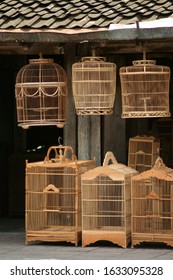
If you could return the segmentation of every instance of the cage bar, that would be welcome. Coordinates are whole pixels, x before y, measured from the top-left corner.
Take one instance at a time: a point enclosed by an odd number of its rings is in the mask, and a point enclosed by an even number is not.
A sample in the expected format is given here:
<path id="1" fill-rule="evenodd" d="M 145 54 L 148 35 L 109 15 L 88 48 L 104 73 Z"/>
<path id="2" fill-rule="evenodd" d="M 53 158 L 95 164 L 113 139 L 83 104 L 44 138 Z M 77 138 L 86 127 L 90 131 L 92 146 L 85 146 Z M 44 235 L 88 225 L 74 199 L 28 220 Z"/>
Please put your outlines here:
<path id="1" fill-rule="evenodd" d="M 77 62 L 72 65 L 72 84 L 73 94 L 75 105 L 77 115 L 109 115 L 113 113 L 113 109 L 116 92 L 116 65 L 110 62 L 106 62 L 104 57 L 97 57 L 93 56 L 91 57 L 83 57 L 80 62 Z"/>
<path id="2" fill-rule="evenodd" d="M 156 160 L 159 155 L 160 151 L 160 140 L 152 136 L 140 136 L 136 136 L 129 139 L 128 156 L 128 166 L 132 167 L 140 172 L 150 169 L 153 167 Z"/>
<path id="3" fill-rule="evenodd" d="M 149 170 L 143 172 L 137 175 L 132 176 L 132 191 L 131 195 L 132 199 L 132 246 L 139 244 L 143 242 L 162 242 L 167 244 L 173 247 L 173 169 L 169 168 L 164 164 L 162 159 L 158 157 L 153 168 Z"/>
<path id="4" fill-rule="evenodd" d="M 60 128 L 64 126 L 66 122 L 67 112 L 67 79 L 66 74 L 63 68 L 59 64 L 54 63 L 52 59 L 46 59 L 41 58 L 29 60 L 29 64 L 21 68 L 16 77 L 15 92 L 17 112 L 17 116 L 18 126 L 23 128 L 27 128 L 31 126 L 36 126 L 55 125 Z"/>
<path id="5" fill-rule="evenodd" d="M 130 242 L 131 236 L 131 176 L 138 173 L 137 171 L 131 168 L 117 162 L 114 156 L 111 152 L 105 154 L 105 159 L 102 166 L 97 167 L 82 174 L 82 246 L 86 246 L 100 240 L 104 240 L 112 242 L 126 248 Z"/>
<path id="6" fill-rule="evenodd" d="M 78 242 L 81 240 L 82 234 L 82 228 L 81 224 L 82 220 L 81 213 L 81 174 L 91 168 L 95 167 L 95 160 L 78 160 L 70 146 L 51 146 L 48 150 L 45 160 L 40 162 L 26 163 L 26 242 L 28 243 L 36 241 L 47 241 L 52 242 L 65 241 L 73 243 L 77 246 Z"/>
<path id="7" fill-rule="evenodd" d="M 122 118 L 132 118 L 165 117 L 170 117 L 169 102 L 169 96 L 170 74 L 170 69 L 168 66 L 164 66 L 156 65 L 156 60 L 138 60 L 133 62 L 133 66 L 121 67 L 120 70 L 121 92 L 122 96 Z"/>

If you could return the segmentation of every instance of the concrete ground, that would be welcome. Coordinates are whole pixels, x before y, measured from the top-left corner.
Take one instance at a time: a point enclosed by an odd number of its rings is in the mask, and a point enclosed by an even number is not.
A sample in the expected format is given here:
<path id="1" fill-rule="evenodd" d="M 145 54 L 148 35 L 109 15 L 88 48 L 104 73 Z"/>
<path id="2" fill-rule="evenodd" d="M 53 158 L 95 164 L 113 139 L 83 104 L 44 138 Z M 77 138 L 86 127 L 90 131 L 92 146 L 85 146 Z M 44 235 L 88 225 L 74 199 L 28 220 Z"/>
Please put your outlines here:
<path id="1" fill-rule="evenodd" d="M 173 260 L 173 248 L 162 244 L 143 244 L 134 248 L 130 248 L 124 249 L 111 243 L 107 242 L 98 242 L 89 246 L 82 248 L 80 244 L 77 248 L 73 244 L 64 242 L 54 243 L 40 242 L 29 244 L 25 244 L 25 232 L 24 219 L 0 219 L 0 260 L 33 260 L 48 259 L 71 260 L 137 260 Z"/>

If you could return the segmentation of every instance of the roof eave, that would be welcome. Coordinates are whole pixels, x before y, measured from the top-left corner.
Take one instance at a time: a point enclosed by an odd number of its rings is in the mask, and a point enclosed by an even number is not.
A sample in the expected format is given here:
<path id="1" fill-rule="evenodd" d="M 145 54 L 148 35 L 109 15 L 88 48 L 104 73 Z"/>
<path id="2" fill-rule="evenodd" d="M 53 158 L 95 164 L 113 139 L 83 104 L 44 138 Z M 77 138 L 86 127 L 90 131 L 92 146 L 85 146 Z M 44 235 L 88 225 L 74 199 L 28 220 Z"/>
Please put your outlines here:
<path id="1" fill-rule="evenodd" d="M 32 29 L 28 30 L 0 30 L 0 42 L 26 42 L 31 43 L 35 42 L 42 43 L 51 43 L 55 42 L 62 43 L 72 42 L 93 41 L 100 41 L 104 40 L 113 41 L 126 41 L 143 40 L 168 39 L 173 39 L 173 27 L 162 27 L 164 28 L 158 27 L 160 28 L 140 28 L 109 30 L 102 30 L 98 29 L 86 30 L 82 29 L 78 30 L 71 30 L 67 29 L 59 30 L 53 30 L 49 29 L 37 30 Z"/>

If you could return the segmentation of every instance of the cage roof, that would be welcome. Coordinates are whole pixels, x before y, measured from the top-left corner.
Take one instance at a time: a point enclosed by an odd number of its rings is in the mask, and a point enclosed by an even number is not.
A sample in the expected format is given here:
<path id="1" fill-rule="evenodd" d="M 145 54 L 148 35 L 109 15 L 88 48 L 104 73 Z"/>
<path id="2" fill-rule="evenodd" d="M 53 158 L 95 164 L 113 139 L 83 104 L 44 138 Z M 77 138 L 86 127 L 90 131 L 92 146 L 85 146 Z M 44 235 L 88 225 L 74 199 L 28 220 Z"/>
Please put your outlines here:
<path id="1" fill-rule="evenodd" d="M 111 153 L 110 151 L 106 153 L 103 163 L 103 165 L 87 171 L 82 175 L 82 179 L 85 180 L 92 180 L 96 178 L 98 176 L 107 176 L 111 178 L 112 180 L 116 181 L 121 180 L 125 180 L 126 176 L 131 176 L 138 173 L 138 171 L 121 163 L 118 163 L 115 158 L 112 152 Z M 113 163 L 109 164 L 110 160 Z"/>
<path id="2" fill-rule="evenodd" d="M 162 159 L 159 156 L 156 161 L 154 167 L 149 170 L 143 172 L 139 174 L 132 176 L 132 180 L 144 180 L 148 179 L 152 177 L 154 177 L 160 180 L 173 181 L 173 169 L 168 167 L 164 164 Z"/>

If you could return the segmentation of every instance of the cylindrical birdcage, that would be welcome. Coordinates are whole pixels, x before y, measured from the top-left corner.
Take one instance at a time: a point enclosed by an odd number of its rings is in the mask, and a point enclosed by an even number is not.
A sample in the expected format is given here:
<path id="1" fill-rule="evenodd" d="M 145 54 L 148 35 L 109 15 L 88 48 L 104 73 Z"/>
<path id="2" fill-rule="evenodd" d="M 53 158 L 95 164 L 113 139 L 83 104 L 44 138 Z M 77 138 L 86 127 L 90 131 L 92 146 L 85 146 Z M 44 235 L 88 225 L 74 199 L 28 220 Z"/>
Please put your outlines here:
<path id="1" fill-rule="evenodd" d="M 104 57 L 98 57 L 92 56 L 94 57 L 83 57 L 81 61 L 73 64 L 72 69 L 72 84 L 73 94 L 76 110 L 77 115 L 107 115 L 112 114 L 116 92 L 116 65 L 110 62 L 106 62 Z"/>
<path id="2" fill-rule="evenodd" d="M 160 66 L 155 64 L 157 63 L 153 60 L 138 60 L 133 62 L 133 66 L 123 67 L 120 68 L 121 91 L 122 97 L 122 118 L 134 118 L 157 117 L 166 117 L 170 116 L 169 105 L 169 94 L 170 72 L 170 68 L 166 66 Z"/>
<path id="3" fill-rule="evenodd" d="M 35 59 L 29 60 L 29 64 L 21 68 L 17 75 L 16 80 L 15 90 L 17 113 L 17 117 L 18 125 L 24 128 L 27 128 L 31 126 L 56 125 L 58 127 L 63 127 L 66 121 L 67 109 L 67 81 L 66 74 L 63 68 L 59 64 L 54 63 L 52 59 L 44 59 L 40 57 L 39 59 Z"/>

